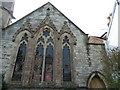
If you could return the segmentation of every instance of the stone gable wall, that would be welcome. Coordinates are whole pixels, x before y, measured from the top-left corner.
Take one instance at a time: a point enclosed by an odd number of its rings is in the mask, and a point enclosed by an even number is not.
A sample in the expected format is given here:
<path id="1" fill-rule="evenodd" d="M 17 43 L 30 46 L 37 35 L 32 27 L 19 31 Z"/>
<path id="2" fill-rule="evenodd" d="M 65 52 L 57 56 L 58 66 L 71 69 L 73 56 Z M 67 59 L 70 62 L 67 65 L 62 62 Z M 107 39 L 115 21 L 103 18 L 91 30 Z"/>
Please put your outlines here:
<path id="1" fill-rule="evenodd" d="M 59 12 L 52 6 L 49 4 L 48 4 L 39 9 L 32 13 L 20 20 L 15 23 L 4 30 L 2 32 L 2 45 L 0 47 L 2 47 L 2 49 L 0 50 L 2 54 L 2 58 L 0 58 L 1 59 L 3 64 L 2 70 L 5 74 L 8 68 L 9 69 L 11 59 L 12 60 L 11 56 L 15 56 L 12 53 L 16 45 L 14 41 L 13 43 L 13 36 L 15 36 L 17 31 L 21 28 L 23 28 L 28 18 L 30 19 L 29 23 L 31 24 L 31 29 L 29 30 L 36 30 L 36 28 L 40 23 L 46 16 L 46 9 L 49 8 L 50 8 L 51 12 L 50 13 L 50 18 L 55 26 L 57 31 L 59 32 L 63 29 L 60 29 L 64 26 L 64 22 L 66 21 L 68 26 L 70 30 L 73 34 L 74 37 L 75 35 L 76 41 L 76 45 L 72 46 L 74 47 L 73 54 L 73 68 L 74 68 L 72 73 L 74 73 L 74 77 L 73 75 L 74 80 L 74 84 L 77 86 L 82 87 L 86 87 L 87 85 L 88 78 L 92 72 L 97 71 L 101 71 L 103 66 L 102 66 L 101 62 L 101 58 L 100 51 L 104 46 L 100 45 L 88 45 L 88 36 L 82 32 L 75 26 L 74 26 L 72 22 L 71 22 Z M 59 80 L 58 83 L 60 83 Z M 90 57 L 90 61 L 89 59 Z M 7 76 L 9 76 L 8 74 Z M 57 78 L 56 79 L 57 81 Z"/>

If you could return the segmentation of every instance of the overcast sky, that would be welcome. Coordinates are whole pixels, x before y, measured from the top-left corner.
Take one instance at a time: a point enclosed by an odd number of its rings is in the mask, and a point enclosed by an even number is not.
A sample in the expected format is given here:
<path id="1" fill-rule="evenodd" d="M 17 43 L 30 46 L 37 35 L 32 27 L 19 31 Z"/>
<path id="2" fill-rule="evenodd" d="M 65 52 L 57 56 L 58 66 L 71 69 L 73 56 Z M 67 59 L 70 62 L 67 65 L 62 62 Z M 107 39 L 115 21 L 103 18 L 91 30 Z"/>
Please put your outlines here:
<path id="1" fill-rule="evenodd" d="M 112 12 L 115 0 L 15 0 L 14 15 L 16 18 L 15 22 L 17 20 L 18 20 L 29 13 L 45 4 L 45 3 L 49 2 L 51 3 L 65 15 L 80 28 L 87 34 L 94 36 L 100 36 L 105 32 L 107 31 L 107 22 L 108 24 L 107 16 Z M 115 26 L 111 28 L 115 30 L 111 30 L 110 37 L 109 41 L 111 45 L 115 45 L 115 47 L 118 43 L 117 38 L 118 40 L 118 35 L 117 30 L 118 32 L 117 25 L 117 19 L 118 21 L 117 14 L 117 9 L 116 12 L 113 24 Z"/>

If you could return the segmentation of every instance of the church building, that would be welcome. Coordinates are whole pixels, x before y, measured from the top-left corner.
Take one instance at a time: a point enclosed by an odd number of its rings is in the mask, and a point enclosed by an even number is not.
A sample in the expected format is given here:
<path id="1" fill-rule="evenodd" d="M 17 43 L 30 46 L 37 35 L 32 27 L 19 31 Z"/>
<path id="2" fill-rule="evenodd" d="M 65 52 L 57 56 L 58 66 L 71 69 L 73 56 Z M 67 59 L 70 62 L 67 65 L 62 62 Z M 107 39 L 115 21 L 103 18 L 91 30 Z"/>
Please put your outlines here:
<path id="1" fill-rule="evenodd" d="M 101 52 L 106 50 L 105 49 L 104 40 L 100 37 L 93 36 L 89 36 L 85 33 L 54 6 L 49 2 L 44 5 L 30 13 L 24 17 L 14 23 L 10 25 L 1 25 L 6 27 L 1 27 L 2 34 L 2 38 L 0 39 L 2 43 L 0 46 L 1 47 L 0 52 L 2 56 L 0 59 L 2 62 L 2 73 L 4 76 L 4 80 L 9 86 L 9 88 L 49 88 L 47 87 L 54 88 L 74 87 L 81 88 L 106 88 L 107 86 L 106 82 L 105 81 L 105 77 L 103 71 L 103 66 L 104 66 Z M 14 16 L 9 12 L 10 16 L 9 19 L 14 18 Z M 1 10 L 5 10 L 5 8 L 1 8 Z M 4 16 L 3 20 L 7 19 Z"/>

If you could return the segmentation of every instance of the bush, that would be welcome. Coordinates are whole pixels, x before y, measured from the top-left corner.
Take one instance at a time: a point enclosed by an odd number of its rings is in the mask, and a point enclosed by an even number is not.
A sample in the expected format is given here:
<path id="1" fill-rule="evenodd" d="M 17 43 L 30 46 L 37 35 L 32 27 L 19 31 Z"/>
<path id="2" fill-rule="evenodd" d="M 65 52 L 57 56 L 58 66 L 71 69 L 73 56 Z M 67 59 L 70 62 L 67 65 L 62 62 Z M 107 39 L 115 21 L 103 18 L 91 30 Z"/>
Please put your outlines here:
<path id="1" fill-rule="evenodd" d="M 4 75 L 2 73 L 2 90 L 7 90 L 8 89 L 8 85 L 7 84 L 4 80 Z"/>

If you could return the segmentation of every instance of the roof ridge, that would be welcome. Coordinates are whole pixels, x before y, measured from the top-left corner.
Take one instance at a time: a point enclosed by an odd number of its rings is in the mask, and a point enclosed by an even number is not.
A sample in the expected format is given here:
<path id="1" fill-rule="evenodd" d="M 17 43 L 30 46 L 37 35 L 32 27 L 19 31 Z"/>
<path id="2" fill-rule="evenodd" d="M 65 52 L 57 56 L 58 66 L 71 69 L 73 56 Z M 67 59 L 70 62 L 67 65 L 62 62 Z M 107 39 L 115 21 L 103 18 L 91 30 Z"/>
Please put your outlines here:
<path id="1" fill-rule="evenodd" d="M 21 20 L 33 13 L 46 5 L 49 4 L 54 8 L 61 14 L 69 21 L 77 28 L 84 34 L 87 35 L 89 35 L 84 32 L 76 25 L 68 18 L 66 17 L 68 16 L 66 16 L 59 10 L 52 4 L 49 2 L 47 2 L 47 3 L 36 9 L 23 17 L 10 25 L 5 28 L 4 29 L 8 28 L 16 23 Z"/>

